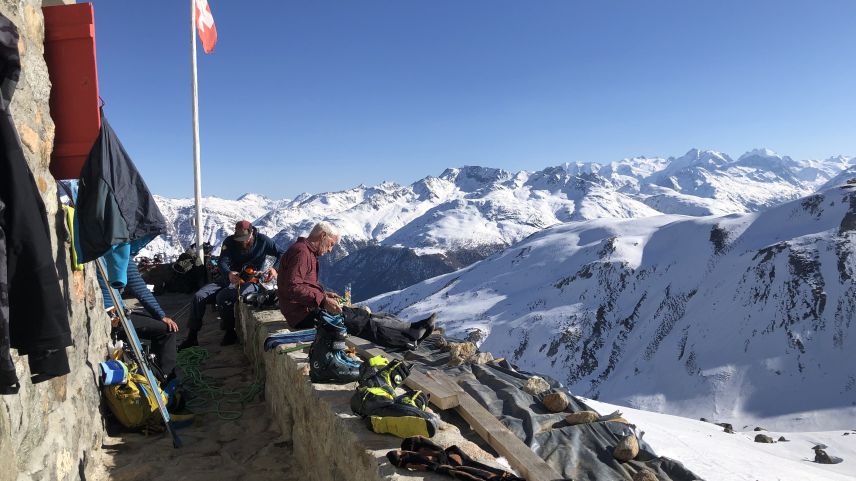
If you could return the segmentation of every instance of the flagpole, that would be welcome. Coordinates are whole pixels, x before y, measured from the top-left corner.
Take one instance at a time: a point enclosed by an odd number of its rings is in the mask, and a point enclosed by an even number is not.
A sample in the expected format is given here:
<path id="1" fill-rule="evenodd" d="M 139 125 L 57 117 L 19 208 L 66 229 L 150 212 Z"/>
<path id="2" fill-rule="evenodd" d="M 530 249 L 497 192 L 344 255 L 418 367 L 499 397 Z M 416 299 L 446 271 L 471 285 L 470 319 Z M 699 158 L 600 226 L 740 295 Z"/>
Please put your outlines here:
<path id="1" fill-rule="evenodd" d="M 200 149 L 198 119 L 197 64 L 196 25 L 195 4 L 195 0 L 190 0 L 191 18 L 190 32 L 192 47 L 192 114 L 193 136 L 194 176 L 195 209 L 196 227 L 197 265 L 202 265 L 204 262 L 203 231 L 201 205 L 201 172 Z"/>

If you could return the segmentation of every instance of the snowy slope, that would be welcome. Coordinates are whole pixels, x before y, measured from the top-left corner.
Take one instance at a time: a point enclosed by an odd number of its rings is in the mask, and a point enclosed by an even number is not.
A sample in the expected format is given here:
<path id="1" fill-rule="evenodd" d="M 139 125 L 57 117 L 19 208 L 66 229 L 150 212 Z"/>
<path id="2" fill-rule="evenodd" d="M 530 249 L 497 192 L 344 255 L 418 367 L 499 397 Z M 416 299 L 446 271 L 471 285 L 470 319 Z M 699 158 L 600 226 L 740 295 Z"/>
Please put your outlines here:
<path id="1" fill-rule="evenodd" d="M 548 228 L 507 249 L 469 267 L 368 301 L 373 309 L 390 311 L 415 320 L 436 311 L 449 334 L 481 340 L 481 348 L 512 360 L 528 371 L 544 372 L 566 383 L 573 392 L 648 410 L 746 423 L 763 422 L 770 428 L 809 430 L 839 429 L 856 423 L 856 367 L 852 355 L 856 333 L 856 252 L 856 187 L 832 189 L 754 214 L 700 217 L 666 215 L 636 219 L 604 219 L 564 224 Z"/>
<path id="2" fill-rule="evenodd" d="M 772 444 L 754 443 L 755 425 L 735 426 L 735 434 L 724 433 L 721 427 L 714 424 L 680 417 L 639 410 L 586 399 L 587 404 L 602 413 L 621 411 L 626 419 L 635 424 L 645 433 L 643 438 L 658 455 L 678 460 L 696 474 L 707 480 L 716 481 L 854 481 L 856 475 L 856 425 L 846 430 L 812 432 L 761 431 L 776 440 L 782 435 L 789 441 Z M 830 465 L 814 463 L 814 452 L 810 449 L 817 444 L 827 444 L 826 453 L 843 459 L 843 463 Z"/>
<path id="3" fill-rule="evenodd" d="M 821 188 L 823 190 L 843 185 L 848 183 L 848 181 L 856 182 L 856 166 L 851 166 L 841 171 L 839 174 L 838 174 L 825 183 Z"/>

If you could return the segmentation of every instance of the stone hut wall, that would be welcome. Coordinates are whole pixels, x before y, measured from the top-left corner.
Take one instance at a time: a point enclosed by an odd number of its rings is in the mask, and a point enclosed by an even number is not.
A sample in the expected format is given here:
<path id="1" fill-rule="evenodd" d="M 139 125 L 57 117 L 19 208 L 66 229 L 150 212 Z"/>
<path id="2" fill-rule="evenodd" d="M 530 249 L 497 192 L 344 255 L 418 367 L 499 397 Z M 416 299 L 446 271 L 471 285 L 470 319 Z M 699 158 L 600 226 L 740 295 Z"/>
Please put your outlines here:
<path id="1" fill-rule="evenodd" d="M 92 452 L 100 447 L 104 430 L 100 407 L 101 401 L 97 385 L 98 363 L 104 358 L 109 337 L 109 321 L 100 306 L 102 302 L 91 264 L 82 272 L 71 271 L 66 230 L 57 201 L 55 181 L 48 170 L 54 137 L 54 125 L 49 112 L 50 81 L 43 55 L 44 23 L 39 0 L 0 0 L 0 13 L 14 22 L 19 30 L 22 67 L 21 77 L 12 100 L 11 109 L 26 157 L 45 205 L 52 236 L 52 245 L 62 290 L 67 300 L 74 345 L 67 349 L 72 374 L 35 385 L 30 383 L 27 362 L 13 350 L 18 376 L 23 386 L 17 395 L 0 396 L 0 480 L 61 480 L 84 479 L 95 469 Z"/>

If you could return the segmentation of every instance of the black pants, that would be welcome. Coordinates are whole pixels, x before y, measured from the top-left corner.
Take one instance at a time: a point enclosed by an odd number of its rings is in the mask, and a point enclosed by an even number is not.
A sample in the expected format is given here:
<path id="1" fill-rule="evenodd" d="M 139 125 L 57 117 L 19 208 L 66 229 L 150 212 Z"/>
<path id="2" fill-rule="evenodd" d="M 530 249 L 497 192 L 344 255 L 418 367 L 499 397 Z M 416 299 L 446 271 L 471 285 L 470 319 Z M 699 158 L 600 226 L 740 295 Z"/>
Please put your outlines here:
<path id="1" fill-rule="evenodd" d="M 221 329 L 226 330 L 235 329 L 234 305 L 237 299 L 237 290 L 235 286 L 231 285 L 224 287 L 216 283 L 211 283 L 202 287 L 195 293 L 191 303 L 191 308 L 188 323 L 188 328 L 193 331 L 197 331 L 201 330 L 203 319 L 207 305 L 213 302 L 216 304 L 221 321 Z M 245 283 L 241 285 L 241 296 L 251 292 L 258 291 L 258 285 L 254 283 Z"/>
<path id="2" fill-rule="evenodd" d="M 349 334 L 362 338 L 384 347 L 413 349 L 424 331 L 411 327 L 411 323 L 386 313 L 370 314 L 363 310 L 343 306 L 344 323 Z M 313 312 L 297 324 L 293 329 L 305 329 L 314 328 L 317 312 Z"/>
<path id="3" fill-rule="evenodd" d="M 176 364 L 176 333 L 168 331 L 168 326 L 160 320 L 156 319 L 145 313 L 134 312 L 130 315 L 130 319 L 134 325 L 138 337 L 150 341 L 153 353 L 157 356 L 159 366 L 165 376 L 169 376 L 174 371 Z"/>

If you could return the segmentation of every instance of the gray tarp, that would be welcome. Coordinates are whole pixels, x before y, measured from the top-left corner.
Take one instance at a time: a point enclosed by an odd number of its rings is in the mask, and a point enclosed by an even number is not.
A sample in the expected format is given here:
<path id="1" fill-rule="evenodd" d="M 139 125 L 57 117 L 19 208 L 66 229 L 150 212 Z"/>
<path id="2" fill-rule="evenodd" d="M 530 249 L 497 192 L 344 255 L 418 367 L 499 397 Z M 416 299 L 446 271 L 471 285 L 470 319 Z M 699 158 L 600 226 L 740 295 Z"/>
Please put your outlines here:
<path id="1" fill-rule="evenodd" d="M 595 481 L 630 480 L 637 470 L 646 467 L 656 473 L 660 481 L 690 481 L 700 479 L 677 461 L 657 456 L 644 441 L 640 440 L 640 452 L 636 459 L 622 464 L 613 458 L 612 451 L 621 438 L 633 431 L 626 424 L 611 421 L 571 426 L 563 418 L 570 412 L 593 410 L 575 396 L 569 396 L 571 402 L 565 413 L 550 413 L 540 401 L 540 397 L 523 392 L 522 387 L 533 374 L 517 370 L 505 360 L 488 364 L 447 367 L 449 354 L 437 348 L 435 335 L 425 341 L 417 350 L 403 353 L 406 360 L 413 363 L 415 369 L 420 370 L 431 367 L 443 370 L 457 381 L 463 389 L 479 402 L 563 476 L 576 481 Z M 457 424 L 466 424 L 450 411 L 442 412 L 444 419 Z M 570 394 L 561 384 L 545 376 L 541 376 L 555 388 Z M 474 441 L 480 441 L 468 435 Z"/>

